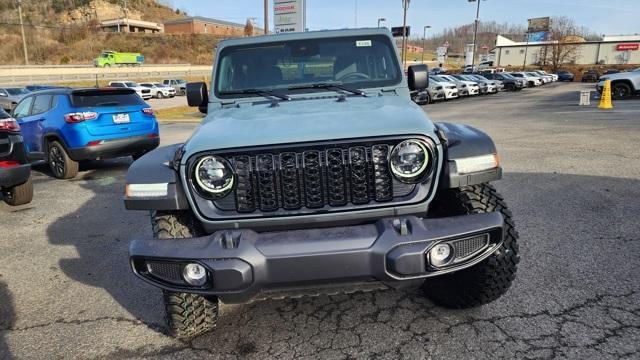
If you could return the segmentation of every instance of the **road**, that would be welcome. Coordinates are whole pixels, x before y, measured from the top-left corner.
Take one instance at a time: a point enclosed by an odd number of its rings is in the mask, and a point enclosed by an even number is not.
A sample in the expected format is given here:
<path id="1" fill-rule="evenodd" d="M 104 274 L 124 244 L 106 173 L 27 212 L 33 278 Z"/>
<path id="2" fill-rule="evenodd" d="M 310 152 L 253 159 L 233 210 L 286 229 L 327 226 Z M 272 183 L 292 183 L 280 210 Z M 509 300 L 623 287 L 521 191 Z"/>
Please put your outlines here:
<path id="1" fill-rule="evenodd" d="M 425 106 L 432 119 L 469 123 L 489 133 L 497 143 L 506 174 L 496 185 L 511 205 L 520 235 L 521 261 L 516 282 L 506 295 L 490 305 L 468 310 L 447 310 L 436 307 L 418 292 L 387 291 L 223 306 L 218 329 L 191 341 L 178 341 L 164 335 L 160 292 L 137 279 L 130 271 L 127 256 L 129 239 L 151 235 L 147 213 L 125 211 L 121 198 L 128 159 L 89 163 L 75 181 L 53 180 L 42 166 L 35 168 L 35 202 L 17 209 L 0 204 L 0 358 L 189 358 L 194 357 L 263 359 L 268 358 L 375 358 L 379 359 L 416 358 L 490 359 L 507 358 L 636 359 L 640 357 L 640 171 L 640 101 L 615 102 L 616 109 L 608 112 L 577 107 L 579 84 L 555 84 L 539 89 Z M 190 134 L 195 124 L 169 124 L 161 127 L 165 143 L 179 141 Z"/>

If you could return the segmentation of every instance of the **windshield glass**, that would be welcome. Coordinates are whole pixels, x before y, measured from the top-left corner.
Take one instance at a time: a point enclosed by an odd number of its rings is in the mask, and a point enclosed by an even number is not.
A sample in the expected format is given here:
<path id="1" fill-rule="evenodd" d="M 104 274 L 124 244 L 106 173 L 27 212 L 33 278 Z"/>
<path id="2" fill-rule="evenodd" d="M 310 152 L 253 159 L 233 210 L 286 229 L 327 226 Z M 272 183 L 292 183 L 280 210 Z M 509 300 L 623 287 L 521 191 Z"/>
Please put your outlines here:
<path id="1" fill-rule="evenodd" d="M 224 93 L 235 93 L 250 89 L 275 90 L 286 93 L 303 90 L 290 90 L 291 87 L 321 83 L 339 83 L 355 88 L 366 88 L 396 85 L 403 79 L 395 50 L 389 38 L 383 35 L 374 35 L 361 37 L 337 37 L 299 41 L 292 41 L 229 47 L 221 51 L 216 78 L 216 95 L 222 98 L 239 96 Z M 244 96 L 256 96 L 248 94 Z"/>
<path id="2" fill-rule="evenodd" d="M 25 89 L 21 88 L 8 88 L 6 89 L 5 89 L 8 94 L 13 95 L 24 95 L 28 93 L 29 92 Z"/>
<path id="3" fill-rule="evenodd" d="M 128 87 L 138 87 L 139 85 L 137 83 L 133 82 L 127 82 L 124 84 Z"/>

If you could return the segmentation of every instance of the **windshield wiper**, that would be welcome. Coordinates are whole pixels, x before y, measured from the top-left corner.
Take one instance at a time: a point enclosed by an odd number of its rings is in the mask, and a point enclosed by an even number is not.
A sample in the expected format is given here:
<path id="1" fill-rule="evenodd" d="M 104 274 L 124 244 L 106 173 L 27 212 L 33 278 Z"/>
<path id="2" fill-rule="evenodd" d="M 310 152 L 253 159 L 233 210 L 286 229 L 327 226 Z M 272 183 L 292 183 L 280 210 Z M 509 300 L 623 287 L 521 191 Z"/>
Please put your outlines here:
<path id="1" fill-rule="evenodd" d="M 345 86 L 340 82 L 320 82 L 322 83 L 317 83 L 301 85 L 293 86 L 289 87 L 288 90 L 314 89 L 337 89 L 352 93 L 353 94 L 362 96 L 366 96 L 366 94 L 363 90 L 350 88 Z"/>
<path id="2" fill-rule="evenodd" d="M 242 90 L 232 91 L 220 92 L 221 95 L 239 95 L 253 94 L 258 95 L 269 98 L 273 98 L 274 97 L 283 100 L 290 101 L 291 97 L 284 94 L 280 94 L 270 90 L 250 89 L 244 89 Z"/>

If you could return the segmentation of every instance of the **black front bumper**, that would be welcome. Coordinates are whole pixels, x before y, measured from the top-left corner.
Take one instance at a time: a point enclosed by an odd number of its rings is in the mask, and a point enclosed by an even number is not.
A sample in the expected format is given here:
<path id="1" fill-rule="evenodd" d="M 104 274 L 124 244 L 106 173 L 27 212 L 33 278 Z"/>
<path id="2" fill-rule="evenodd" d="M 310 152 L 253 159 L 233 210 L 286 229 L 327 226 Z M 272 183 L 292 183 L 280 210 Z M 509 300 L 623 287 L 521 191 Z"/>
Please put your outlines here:
<path id="1" fill-rule="evenodd" d="M 14 167 L 8 168 L 4 168 L 0 169 L 0 188 L 4 189 L 13 187 L 25 183 L 29 179 L 31 171 L 31 164 L 23 164 Z"/>
<path id="2" fill-rule="evenodd" d="M 437 219 L 422 219 L 415 217 L 401 217 L 382 219 L 373 224 L 322 229 L 314 229 L 259 233 L 249 230 L 219 231 L 208 236 L 190 239 L 134 240 L 129 248 L 133 271 L 145 281 L 166 290 L 219 296 L 222 301 L 230 303 L 246 302 L 262 293 L 293 290 L 297 288 L 316 288 L 357 283 L 361 284 L 378 282 L 390 287 L 399 288 L 418 285 L 426 278 L 464 269 L 484 260 L 502 244 L 504 219 L 499 212 Z M 486 244 L 448 267 L 437 268 L 430 265 L 427 254 L 436 243 L 462 244 L 469 239 L 486 239 Z M 206 267 L 209 281 L 202 287 L 189 286 L 181 277 L 181 269 L 185 264 L 194 262 Z"/>
<path id="3" fill-rule="evenodd" d="M 69 149 L 69 155 L 73 160 L 77 161 L 92 160 L 118 157 L 144 153 L 148 152 L 158 147 L 160 142 L 159 136 L 151 138 L 147 136 L 140 136 L 138 137 L 133 137 L 106 141 L 102 144 Z"/>

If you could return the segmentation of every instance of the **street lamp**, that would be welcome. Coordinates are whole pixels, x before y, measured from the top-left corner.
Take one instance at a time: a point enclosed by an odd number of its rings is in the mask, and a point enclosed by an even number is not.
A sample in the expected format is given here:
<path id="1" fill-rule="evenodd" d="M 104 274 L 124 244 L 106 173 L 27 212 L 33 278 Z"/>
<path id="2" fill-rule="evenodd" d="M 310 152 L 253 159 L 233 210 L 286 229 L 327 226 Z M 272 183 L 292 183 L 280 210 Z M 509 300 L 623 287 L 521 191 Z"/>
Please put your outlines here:
<path id="1" fill-rule="evenodd" d="M 422 63 L 424 63 L 425 48 L 426 34 L 426 30 L 431 28 L 431 26 L 427 26 L 429 25 L 425 26 L 424 25 L 423 33 L 422 50 Z"/>
<path id="2" fill-rule="evenodd" d="M 403 61 L 403 65 L 406 65 L 406 57 L 407 47 L 406 49 L 407 41 L 407 28 L 406 24 L 407 20 L 407 12 L 410 4 L 410 0 L 402 0 L 404 12 L 403 19 L 403 30 L 402 51 L 403 55 L 402 57 Z"/>
<path id="3" fill-rule="evenodd" d="M 380 28 L 380 26 L 381 22 L 385 22 L 386 20 L 386 18 L 379 18 L 377 22 L 378 22 L 378 23 L 377 27 Z"/>
<path id="4" fill-rule="evenodd" d="M 473 50 L 472 62 L 471 66 L 473 71 L 475 65 L 475 61 L 477 46 L 477 33 L 478 29 L 479 21 L 480 6 L 481 0 L 468 0 L 468 2 L 477 2 L 477 9 L 475 23 L 474 31 Z"/>

